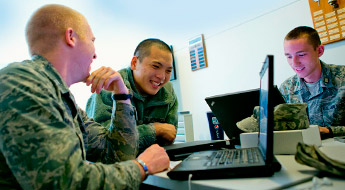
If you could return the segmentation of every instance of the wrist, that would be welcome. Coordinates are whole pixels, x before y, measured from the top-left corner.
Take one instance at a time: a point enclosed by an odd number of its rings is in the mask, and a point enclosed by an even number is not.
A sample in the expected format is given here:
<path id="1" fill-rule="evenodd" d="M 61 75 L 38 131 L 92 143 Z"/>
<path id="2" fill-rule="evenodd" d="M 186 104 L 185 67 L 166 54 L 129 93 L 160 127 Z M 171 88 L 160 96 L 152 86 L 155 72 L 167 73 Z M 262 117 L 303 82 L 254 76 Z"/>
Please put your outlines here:
<path id="1" fill-rule="evenodd" d="M 143 170 L 144 171 L 144 175 L 145 175 L 143 179 L 144 181 L 146 179 L 149 174 L 149 173 L 146 163 L 140 159 L 137 158 L 136 160 L 138 164 L 139 162 L 139 164 Z"/>
<path id="2" fill-rule="evenodd" d="M 116 100 L 125 100 L 132 99 L 133 95 L 132 97 L 132 94 L 113 94 L 113 99 Z"/>

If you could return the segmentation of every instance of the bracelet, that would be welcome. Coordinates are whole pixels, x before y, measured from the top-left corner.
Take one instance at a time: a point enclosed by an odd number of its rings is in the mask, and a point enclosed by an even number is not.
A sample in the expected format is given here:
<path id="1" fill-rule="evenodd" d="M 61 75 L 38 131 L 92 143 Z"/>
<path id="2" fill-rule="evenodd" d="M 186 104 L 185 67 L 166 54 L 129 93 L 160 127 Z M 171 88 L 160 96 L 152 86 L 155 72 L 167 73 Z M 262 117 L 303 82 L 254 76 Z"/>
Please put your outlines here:
<path id="1" fill-rule="evenodd" d="M 136 160 L 143 168 L 146 176 L 145 179 L 149 173 L 147 166 L 144 161 L 140 160 L 141 159 L 136 159 Z"/>
<path id="2" fill-rule="evenodd" d="M 132 98 L 132 94 L 113 94 L 113 99 L 116 100 L 124 100 L 131 99 Z"/>

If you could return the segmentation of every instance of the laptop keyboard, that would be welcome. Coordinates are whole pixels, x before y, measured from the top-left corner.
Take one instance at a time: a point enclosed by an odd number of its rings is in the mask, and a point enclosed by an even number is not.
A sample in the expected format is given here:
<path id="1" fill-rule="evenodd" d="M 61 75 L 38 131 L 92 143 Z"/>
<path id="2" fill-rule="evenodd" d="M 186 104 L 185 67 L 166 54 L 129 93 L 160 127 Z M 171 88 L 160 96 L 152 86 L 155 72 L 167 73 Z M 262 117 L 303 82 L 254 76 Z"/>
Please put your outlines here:
<path id="1" fill-rule="evenodd" d="M 212 153 L 209 160 L 206 164 L 206 166 L 231 165 L 229 164 L 239 164 L 258 163 L 259 161 L 258 154 L 259 154 L 258 150 L 255 148 L 252 149 L 250 148 L 246 149 L 229 149 L 217 151 Z"/>

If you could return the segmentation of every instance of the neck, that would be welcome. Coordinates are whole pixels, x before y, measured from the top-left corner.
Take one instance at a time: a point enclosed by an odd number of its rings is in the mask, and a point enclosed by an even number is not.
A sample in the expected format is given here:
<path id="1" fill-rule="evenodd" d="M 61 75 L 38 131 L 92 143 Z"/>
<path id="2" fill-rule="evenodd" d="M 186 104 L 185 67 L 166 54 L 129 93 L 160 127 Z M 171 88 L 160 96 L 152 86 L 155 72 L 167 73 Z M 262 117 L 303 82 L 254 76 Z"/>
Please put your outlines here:
<path id="1" fill-rule="evenodd" d="M 47 55 L 41 55 L 44 57 L 51 63 L 58 72 L 63 80 L 64 80 L 67 86 L 70 87 L 73 83 L 73 82 L 70 76 L 73 76 L 68 74 L 69 70 L 67 66 L 69 65 L 69 62 L 66 56 L 52 52 L 50 53 L 45 54 Z"/>
<path id="2" fill-rule="evenodd" d="M 320 80 L 322 71 L 321 62 L 319 59 L 318 61 L 317 65 L 318 64 L 314 71 L 310 74 L 310 76 L 304 78 L 304 81 L 307 83 L 312 83 L 316 82 Z"/>

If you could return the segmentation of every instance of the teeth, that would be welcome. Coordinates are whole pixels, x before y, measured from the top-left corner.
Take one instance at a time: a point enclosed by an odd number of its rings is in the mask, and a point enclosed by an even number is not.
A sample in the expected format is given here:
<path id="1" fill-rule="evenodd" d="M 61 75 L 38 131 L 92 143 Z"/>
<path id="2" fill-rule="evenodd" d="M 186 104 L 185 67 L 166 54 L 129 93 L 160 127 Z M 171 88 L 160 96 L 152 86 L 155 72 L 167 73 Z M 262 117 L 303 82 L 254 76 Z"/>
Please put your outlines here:
<path id="1" fill-rule="evenodd" d="M 152 82 L 154 85 L 159 86 L 160 84 L 161 83 Z"/>
<path id="2" fill-rule="evenodd" d="M 297 71 L 301 71 L 303 68 L 298 69 L 296 68 Z"/>

